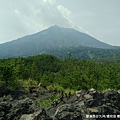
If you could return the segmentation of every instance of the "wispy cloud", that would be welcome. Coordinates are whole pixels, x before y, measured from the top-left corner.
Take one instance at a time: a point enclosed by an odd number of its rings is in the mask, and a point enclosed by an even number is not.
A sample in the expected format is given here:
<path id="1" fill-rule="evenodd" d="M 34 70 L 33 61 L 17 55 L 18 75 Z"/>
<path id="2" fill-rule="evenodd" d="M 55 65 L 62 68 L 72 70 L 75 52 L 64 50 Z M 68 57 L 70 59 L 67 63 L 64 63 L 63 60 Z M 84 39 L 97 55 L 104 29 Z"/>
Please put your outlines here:
<path id="1" fill-rule="evenodd" d="M 27 0 L 20 2 L 20 0 L 9 2 L 7 0 L 3 0 L 5 1 L 0 2 L 0 17 L 1 15 L 0 24 L 0 31 L 2 31 L 1 34 L 1 40 L 0 42 L 15 39 L 21 37 L 25 35 L 34 33 L 42 30 L 49 27 L 50 26 L 56 24 L 60 26 L 66 27 L 70 27 L 75 28 L 83 32 L 84 32 L 83 29 L 78 29 L 83 27 L 80 26 L 80 27 L 77 25 L 76 24 L 72 18 L 73 18 L 73 14 L 68 8 L 63 5 L 57 4 L 57 1 L 55 0 L 38 0 L 32 1 L 34 0 L 29 0 L 29 3 Z"/>
<path id="2" fill-rule="evenodd" d="M 72 19 L 72 15 L 73 16 L 71 11 L 64 7 L 65 6 L 59 5 L 58 4 L 57 8 L 65 19 L 68 21 L 69 25 L 69 27 L 72 27 L 80 31 L 80 32 L 84 32 L 84 33 L 88 34 L 93 37 L 93 35 L 88 31 L 81 26 L 76 24 Z"/>
<path id="3" fill-rule="evenodd" d="M 57 8 L 62 15 L 64 19 L 65 18 L 67 20 L 71 27 L 75 26 L 74 25 L 74 23 L 71 18 L 72 14 L 72 12 L 63 6 L 62 5 L 58 5 Z"/>
<path id="4" fill-rule="evenodd" d="M 61 13 L 63 16 L 64 17 L 67 19 L 69 19 L 70 15 L 72 14 L 70 10 L 69 10 L 63 6 L 62 5 L 58 5 L 57 8 Z"/>
<path id="5" fill-rule="evenodd" d="M 43 0 L 44 2 L 50 4 L 54 5 L 56 2 L 56 0 Z"/>

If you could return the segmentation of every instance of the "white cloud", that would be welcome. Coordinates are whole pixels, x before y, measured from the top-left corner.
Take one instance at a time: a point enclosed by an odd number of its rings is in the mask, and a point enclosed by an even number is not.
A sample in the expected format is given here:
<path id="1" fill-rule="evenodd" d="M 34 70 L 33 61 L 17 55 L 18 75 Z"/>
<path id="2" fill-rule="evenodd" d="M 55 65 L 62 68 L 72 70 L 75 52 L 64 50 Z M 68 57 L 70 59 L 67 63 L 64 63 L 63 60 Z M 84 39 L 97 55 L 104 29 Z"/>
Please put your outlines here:
<path id="1" fill-rule="evenodd" d="M 63 6 L 62 5 L 58 5 L 57 8 L 65 19 L 68 21 L 69 25 L 69 27 L 72 27 L 80 31 L 90 35 L 90 36 L 94 36 L 91 34 L 90 33 L 90 32 L 85 29 L 81 26 L 77 25 L 76 24 L 71 18 L 72 16 L 72 12 Z"/>
<path id="2" fill-rule="evenodd" d="M 43 0 L 44 2 L 49 4 L 54 5 L 56 2 L 56 0 Z"/>
<path id="3" fill-rule="evenodd" d="M 49 27 L 50 26 L 55 24 L 60 26 L 67 27 L 72 27 L 84 32 L 83 28 L 81 29 L 78 28 L 78 24 L 77 26 L 73 19 L 73 15 L 71 11 L 67 8 L 62 5 L 57 4 L 56 0 L 38 0 L 32 1 L 34 0 L 29 0 L 29 3 L 27 0 L 20 2 L 20 0 L 16 1 L 16 0 L 11 1 L 13 2 L 7 2 L 9 1 L 5 0 L 0 4 L 0 17 L 1 15 L 0 24 L 1 38 L 0 43 L 7 41 L 8 41 L 21 37 L 25 35 L 34 33 L 42 30 Z"/>
<path id="4" fill-rule="evenodd" d="M 58 5 L 57 8 L 59 12 L 60 12 L 64 19 L 65 18 L 66 19 L 70 27 L 74 27 L 74 23 L 72 19 L 71 20 L 72 12 L 63 6 L 62 5 Z"/>
<path id="5" fill-rule="evenodd" d="M 20 15 L 20 11 L 16 9 L 13 11 L 18 15 Z"/>
<path id="6" fill-rule="evenodd" d="M 69 18 L 71 14 L 72 14 L 70 10 L 69 10 L 63 6 L 62 5 L 58 5 L 57 8 L 61 13 L 63 16 L 64 17 L 67 19 Z"/>

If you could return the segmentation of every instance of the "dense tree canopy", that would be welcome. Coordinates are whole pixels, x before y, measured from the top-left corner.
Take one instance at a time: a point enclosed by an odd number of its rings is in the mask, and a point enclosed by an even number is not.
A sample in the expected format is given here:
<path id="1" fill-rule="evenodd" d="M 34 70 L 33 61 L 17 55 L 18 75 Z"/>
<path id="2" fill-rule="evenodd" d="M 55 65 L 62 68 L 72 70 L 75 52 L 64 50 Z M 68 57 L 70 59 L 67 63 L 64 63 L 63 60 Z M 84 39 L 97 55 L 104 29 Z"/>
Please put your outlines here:
<path id="1" fill-rule="evenodd" d="M 111 89 L 120 89 L 120 58 L 105 59 L 93 60 L 82 60 L 72 59 L 71 55 L 69 53 L 69 56 L 64 60 L 60 60 L 57 58 L 51 55 L 47 55 L 43 54 L 43 55 L 34 56 L 26 58 L 14 58 L 4 59 L 0 60 L 0 84 L 2 85 L 6 85 L 6 87 L 13 85 L 14 86 L 19 86 L 19 80 L 24 81 L 31 79 L 31 80 L 36 82 L 37 83 L 41 82 L 46 85 L 50 85 L 52 84 L 61 86 L 64 88 L 75 89 L 73 90 L 85 89 L 94 88 L 98 90 Z"/>

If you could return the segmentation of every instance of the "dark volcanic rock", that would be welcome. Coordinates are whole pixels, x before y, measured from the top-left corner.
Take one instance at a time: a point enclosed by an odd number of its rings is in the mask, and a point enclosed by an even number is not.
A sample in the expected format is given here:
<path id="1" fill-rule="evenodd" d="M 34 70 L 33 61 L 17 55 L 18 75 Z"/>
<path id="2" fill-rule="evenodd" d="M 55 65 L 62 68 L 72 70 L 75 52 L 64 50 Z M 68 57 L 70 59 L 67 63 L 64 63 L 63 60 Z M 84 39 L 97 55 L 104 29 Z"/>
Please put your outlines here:
<path id="1" fill-rule="evenodd" d="M 98 116 L 98 118 L 92 118 L 92 120 L 96 120 L 97 119 L 102 115 L 120 115 L 120 102 L 119 104 L 120 98 L 120 94 L 117 92 L 112 90 L 105 93 L 101 93 L 93 89 L 90 89 L 90 90 L 81 92 L 82 96 L 79 97 L 77 101 L 72 102 L 68 104 L 60 105 L 62 106 L 58 107 L 53 118 L 55 120 L 87 120 L 85 119 L 89 120 L 90 119 L 85 117 L 88 115 L 94 115 Z M 103 118 L 107 119 L 106 117 Z M 83 95 L 83 92 L 85 93 Z M 112 120 L 112 118 L 110 119 Z"/>
<path id="2" fill-rule="evenodd" d="M 45 110 L 43 109 L 41 109 L 31 114 L 23 114 L 20 118 L 20 120 L 50 120 L 49 116 L 47 115 Z"/>
<path id="3" fill-rule="evenodd" d="M 15 102 L 16 101 L 9 102 L 11 101 L 7 102 L 9 101 L 6 102 L 6 101 L 0 103 L 0 120 L 20 120 L 18 119 L 23 120 L 42 120 L 40 119 L 44 120 L 49 119 L 49 118 L 46 113 L 44 109 L 43 109 L 39 106 L 31 99 L 27 97 L 27 98 L 19 100 Z"/>
<path id="4" fill-rule="evenodd" d="M 45 110 L 38 105 L 34 100 L 38 99 L 36 98 L 38 97 L 31 95 L 26 95 L 28 94 L 21 93 L 20 95 L 12 94 L 7 95 L 7 94 L 0 97 L 0 120 L 91 120 L 89 117 L 91 115 L 96 115 L 97 118 L 91 118 L 93 119 L 92 120 L 96 120 L 100 117 L 102 117 L 102 115 L 106 115 L 102 118 L 99 120 L 107 119 L 107 115 L 113 115 L 120 115 L 120 94 L 117 92 L 113 90 L 111 90 L 107 92 L 104 93 L 96 91 L 95 89 L 91 89 L 87 91 L 83 90 L 82 89 L 79 93 L 79 97 L 73 96 L 72 96 L 67 100 L 61 102 L 56 106 L 51 107 L 47 110 Z M 112 116 L 111 118 L 108 120 L 112 120 Z M 30 99 L 30 96 L 32 96 Z"/>
<path id="5" fill-rule="evenodd" d="M 55 113 L 53 120 L 82 120 L 82 113 L 81 109 L 83 109 L 82 106 L 83 105 L 85 104 L 82 102 L 81 103 L 67 104 L 65 104 L 59 107 L 58 108 Z"/>

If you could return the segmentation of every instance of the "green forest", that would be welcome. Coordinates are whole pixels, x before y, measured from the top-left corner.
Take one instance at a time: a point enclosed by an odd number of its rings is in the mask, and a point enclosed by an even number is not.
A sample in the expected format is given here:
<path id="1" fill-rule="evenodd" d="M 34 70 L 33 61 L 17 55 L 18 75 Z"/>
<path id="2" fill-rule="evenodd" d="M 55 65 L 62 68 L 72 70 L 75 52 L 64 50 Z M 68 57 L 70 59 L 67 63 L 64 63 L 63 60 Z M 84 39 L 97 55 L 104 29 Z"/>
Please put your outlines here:
<path id="1" fill-rule="evenodd" d="M 72 58 L 71 54 L 67 54 L 69 55 L 63 60 L 59 59 L 52 55 L 41 54 L 43 55 L 32 56 L 27 58 L 23 58 L 19 57 L 20 58 L 15 58 L 1 59 L 0 62 L 0 86 L 4 86 L 9 89 L 18 89 L 25 85 L 29 85 L 30 86 L 39 84 L 37 83 L 42 83 L 48 87 L 52 85 L 56 86 L 56 88 L 61 89 L 75 90 L 86 89 L 86 90 L 92 88 L 97 89 L 95 90 L 103 91 L 107 89 L 111 89 L 120 90 L 120 57 L 108 59 L 98 59 L 90 60 L 92 59 L 84 60 L 80 60 Z"/>

